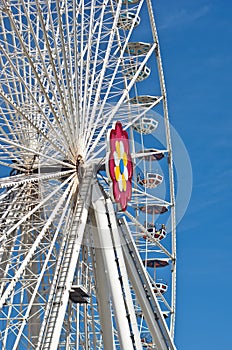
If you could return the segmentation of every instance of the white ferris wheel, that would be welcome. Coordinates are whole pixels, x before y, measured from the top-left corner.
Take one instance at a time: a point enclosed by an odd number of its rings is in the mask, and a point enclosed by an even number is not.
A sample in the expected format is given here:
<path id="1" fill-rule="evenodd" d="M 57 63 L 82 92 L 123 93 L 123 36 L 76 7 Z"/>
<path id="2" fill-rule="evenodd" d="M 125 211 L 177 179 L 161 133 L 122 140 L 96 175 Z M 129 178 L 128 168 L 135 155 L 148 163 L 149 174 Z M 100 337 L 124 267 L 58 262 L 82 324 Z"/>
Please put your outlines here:
<path id="1" fill-rule="evenodd" d="M 158 40 L 151 0 L 0 0 L 0 163 L 1 167 L 0 190 L 0 346 L 1 350 L 112 349 L 141 349 L 174 350 L 174 332 L 176 293 L 176 261 L 174 176 L 166 94 Z"/>

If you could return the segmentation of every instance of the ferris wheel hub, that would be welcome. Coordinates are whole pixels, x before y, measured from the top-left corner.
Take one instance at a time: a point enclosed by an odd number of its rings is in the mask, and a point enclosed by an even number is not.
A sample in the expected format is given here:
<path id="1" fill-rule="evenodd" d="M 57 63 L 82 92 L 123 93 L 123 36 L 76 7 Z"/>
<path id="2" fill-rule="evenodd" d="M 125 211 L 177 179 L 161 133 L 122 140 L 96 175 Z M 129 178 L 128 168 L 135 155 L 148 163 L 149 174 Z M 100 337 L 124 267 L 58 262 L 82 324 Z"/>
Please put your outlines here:
<path id="1" fill-rule="evenodd" d="M 79 173 L 79 167 L 83 165 L 84 161 L 82 155 L 79 154 L 77 157 L 76 162 L 76 172 Z"/>

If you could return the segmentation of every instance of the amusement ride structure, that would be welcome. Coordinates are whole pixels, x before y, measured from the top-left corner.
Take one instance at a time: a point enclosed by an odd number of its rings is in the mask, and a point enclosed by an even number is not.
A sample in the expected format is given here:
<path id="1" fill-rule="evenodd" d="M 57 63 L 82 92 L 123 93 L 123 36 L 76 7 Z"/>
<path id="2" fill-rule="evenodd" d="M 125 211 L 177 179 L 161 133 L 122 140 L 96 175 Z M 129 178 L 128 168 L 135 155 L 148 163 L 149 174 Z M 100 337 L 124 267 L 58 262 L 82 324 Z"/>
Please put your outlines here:
<path id="1" fill-rule="evenodd" d="M 166 93 L 158 40 L 151 0 L 0 0 L 0 163 L 1 167 L 0 190 L 0 346 L 2 350 L 110 349 L 138 350 L 147 349 L 174 350 L 174 332 L 176 304 L 176 249 L 174 175 Z"/>

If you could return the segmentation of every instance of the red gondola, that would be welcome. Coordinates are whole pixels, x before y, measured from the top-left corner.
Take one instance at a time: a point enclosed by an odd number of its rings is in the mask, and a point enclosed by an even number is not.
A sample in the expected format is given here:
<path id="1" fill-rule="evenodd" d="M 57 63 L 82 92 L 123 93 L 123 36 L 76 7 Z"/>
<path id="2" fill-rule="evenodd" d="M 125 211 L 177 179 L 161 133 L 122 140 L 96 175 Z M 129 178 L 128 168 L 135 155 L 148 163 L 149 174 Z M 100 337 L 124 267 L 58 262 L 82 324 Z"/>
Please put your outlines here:
<path id="1" fill-rule="evenodd" d="M 151 268 L 157 267 L 156 268 L 164 267 L 169 265 L 168 259 L 147 259 L 143 261 L 144 265 Z"/>
<path id="2" fill-rule="evenodd" d="M 160 150 L 154 149 L 145 149 L 147 150 L 142 150 L 138 152 L 138 157 L 142 157 L 147 161 L 158 161 L 164 158 L 164 153 L 159 151 Z"/>
<path id="3" fill-rule="evenodd" d="M 168 210 L 167 206 L 155 205 L 156 204 L 151 204 L 146 206 L 144 205 L 145 206 L 140 206 L 139 209 L 143 212 L 145 212 L 149 214 L 162 214 L 168 211 Z"/>

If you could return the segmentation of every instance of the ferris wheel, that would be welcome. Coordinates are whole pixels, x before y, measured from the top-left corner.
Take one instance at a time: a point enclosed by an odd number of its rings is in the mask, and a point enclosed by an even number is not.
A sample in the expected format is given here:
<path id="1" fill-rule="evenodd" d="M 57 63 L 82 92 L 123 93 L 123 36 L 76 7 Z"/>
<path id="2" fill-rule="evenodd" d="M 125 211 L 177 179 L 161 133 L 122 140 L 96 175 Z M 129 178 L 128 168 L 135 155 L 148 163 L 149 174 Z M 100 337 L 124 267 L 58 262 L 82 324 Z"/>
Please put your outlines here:
<path id="1" fill-rule="evenodd" d="M 1 167 L 0 190 L 0 346 L 2 350 L 31 349 L 43 350 L 70 349 L 140 349 L 175 350 L 174 334 L 176 303 L 176 249 L 174 175 L 166 93 L 158 39 L 150 0 L 0 0 L 0 163 Z"/>

